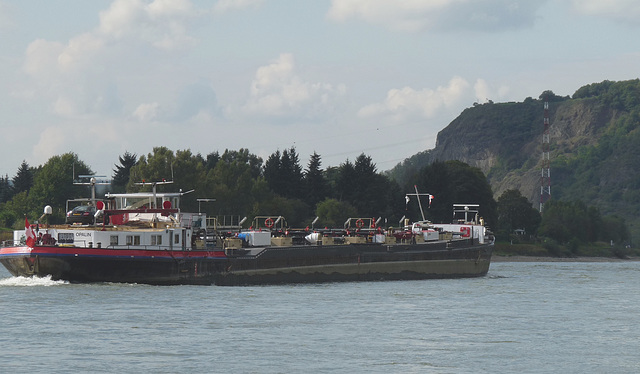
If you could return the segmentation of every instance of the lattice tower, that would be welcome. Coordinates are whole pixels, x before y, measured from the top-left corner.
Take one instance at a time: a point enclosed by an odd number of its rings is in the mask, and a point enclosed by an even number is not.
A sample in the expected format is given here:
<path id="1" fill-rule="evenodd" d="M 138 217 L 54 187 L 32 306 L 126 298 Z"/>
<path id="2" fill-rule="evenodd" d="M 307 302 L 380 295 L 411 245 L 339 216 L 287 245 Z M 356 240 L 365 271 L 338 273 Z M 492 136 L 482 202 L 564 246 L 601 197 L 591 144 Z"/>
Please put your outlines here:
<path id="1" fill-rule="evenodd" d="M 548 106 L 548 102 L 545 97 L 544 108 L 544 115 L 542 143 L 542 152 L 541 175 L 540 211 L 541 214 L 544 208 L 544 204 L 550 199 L 551 195 L 550 154 L 550 132 L 549 128 L 550 126 Z"/>

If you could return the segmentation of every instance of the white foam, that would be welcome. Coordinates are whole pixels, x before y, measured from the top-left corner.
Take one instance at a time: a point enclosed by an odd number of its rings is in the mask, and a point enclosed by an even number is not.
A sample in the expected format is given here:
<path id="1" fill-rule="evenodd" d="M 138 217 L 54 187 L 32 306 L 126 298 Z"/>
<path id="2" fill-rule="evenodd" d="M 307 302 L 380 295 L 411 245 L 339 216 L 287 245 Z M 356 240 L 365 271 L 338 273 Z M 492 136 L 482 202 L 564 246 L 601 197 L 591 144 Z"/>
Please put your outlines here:
<path id="1" fill-rule="evenodd" d="M 54 286 L 68 284 L 68 282 L 60 280 L 56 281 L 52 280 L 50 275 L 43 277 L 24 277 L 20 276 L 0 279 L 0 287 L 5 286 L 18 286 L 16 287 L 24 286 L 28 287 L 35 286 Z"/>

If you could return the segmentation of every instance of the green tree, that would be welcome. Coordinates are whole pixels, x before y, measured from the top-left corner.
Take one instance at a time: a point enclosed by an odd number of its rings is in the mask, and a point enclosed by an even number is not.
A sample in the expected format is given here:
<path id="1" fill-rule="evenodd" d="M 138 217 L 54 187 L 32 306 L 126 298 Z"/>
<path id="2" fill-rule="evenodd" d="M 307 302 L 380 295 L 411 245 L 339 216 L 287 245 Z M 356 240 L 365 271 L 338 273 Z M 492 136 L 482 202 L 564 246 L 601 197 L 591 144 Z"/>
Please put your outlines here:
<path id="1" fill-rule="evenodd" d="M 329 198 L 317 204 L 316 214 L 319 218 L 319 224 L 323 226 L 332 227 L 341 227 L 348 218 L 358 217 L 357 209 L 347 202 L 342 202 L 336 199 Z"/>
<path id="2" fill-rule="evenodd" d="M 263 171 L 263 175 L 270 189 L 275 192 L 281 191 L 285 188 L 280 177 L 281 173 L 281 154 L 278 149 L 277 151 L 271 154 L 265 161 Z"/>
<path id="3" fill-rule="evenodd" d="M 602 229 L 598 231 L 600 233 L 599 240 L 607 242 L 613 241 L 614 244 L 619 244 L 628 243 L 630 236 L 629 230 L 624 219 L 616 215 L 611 215 L 603 217 L 602 222 Z"/>
<path id="4" fill-rule="evenodd" d="M 215 151 L 216 152 L 209 153 L 206 158 L 206 169 L 209 170 L 213 169 L 217 163 L 220 159 L 220 155 L 219 152 Z"/>
<path id="5" fill-rule="evenodd" d="M 13 189 L 13 193 L 16 194 L 22 192 L 28 192 L 33 185 L 34 179 L 34 171 L 29 166 L 26 161 L 23 160 L 16 174 L 12 179 Z"/>
<path id="6" fill-rule="evenodd" d="M 9 200 L 11 199 L 13 193 L 12 192 L 11 184 L 10 184 L 8 175 L 4 176 L 6 177 L 0 177 L 0 203 L 4 203 Z"/>
<path id="7" fill-rule="evenodd" d="M 267 199 L 271 196 L 268 192 L 268 187 L 264 179 L 259 175 L 262 159 L 249 153 L 248 150 L 242 149 L 238 151 L 225 151 L 213 169 L 208 171 L 206 177 L 204 191 L 216 200 L 213 215 L 235 215 L 248 214 L 254 210 L 254 205 L 263 199 Z"/>
<path id="8" fill-rule="evenodd" d="M 238 151 L 226 150 L 225 151 L 220 158 L 220 161 L 223 161 L 229 164 L 235 163 L 240 164 L 245 164 L 249 167 L 249 171 L 252 178 L 257 178 L 261 176 L 262 166 L 263 160 L 259 157 L 255 155 L 250 153 L 248 149 L 241 148 Z"/>
<path id="9" fill-rule="evenodd" d="M 16 229 L 20 229 L 25 227 L 25 215 L 32 223 L 38 216 L 36 204 L 29 197 L 27 191 L 23 191 L 14 195 L 13 198 L 3 205 L 1 217 L 4 222 L 4 225 Z"/>
<path id="10" fill-rule="evenodd" d="M 327 192 L 327 183 L 321 169 L 321 157 L 315 151 L 311 156 L 304 174 L 304 182 L 306 189 L 306 196 L 305 200 L 308 205 L 313 207 L 319 202 L 325 199 Z"/>
<path id="11" fill-rule="evenodd" d="M 273 193 L 269 199 L 259 200 L 258 198 L 251 213 L 252 216 L 282 216 L 285 220 L 288 227 L 303 227 L 309 225 L 313 218 L 309 206 L 300 199 L 286 198 Z"/>
<path id="12" fill-rule="evenodd" d="M 173 172 L 172 177 L 174 182 L 170 189 L 174 191 L 187 191 L 194 190 L 194 194 L 190 195 L 186 201 L 190 203 L 182 206 L 185 208 L 196 212 L 195 197 L 200 197 L 207 198 L 208 193 L 204 188 L 204 181 L 206 177 L 206 160 L 199 154 L 192 154 L 190 150 L 176 150 L 173 162 Z"/>
<path id="13" fill-rule="evenodd" d="M 93 174 L 91 169 L 73 153 L 66 153 L 59 156 L 53 156 L 44 165 L 40 167 L 34 178 L 34 182 L 29 194 L 29 198 L 35 206 L 36 211 L 31 211 L 32 216 L 40 216 L 45 205 L 49 205 L 53 208 L 53 213 L 49 220 L 50 223 L 63 223 L 66 212 L 66 201 L 70 199 L 79 198 L 89 198 L 91 194 L 90 188 L 85 185 L 75 185 L 73 178 L 75 171 L 75 175 L 89 175 Z"/>
<path id="14" fill-rule="evenodd" d="M 139 192 L 140 191 L 149 191 L 151 187 L 139 185 L 143 182 L 157 182 L 165 180 L 172 180 L 173 165 L 175 158 L 174 152 L 165 147 L 154 147 L 152 153 L 140 156 L 137 164 L 130 169 L 130 175 L 127 187 L 127 191 Z"/>
<path id="15" fill-rule="evenodd" d="M 539 231 L 539 235 L 551 238 L 559 243 L 564 244 L 571 242 L 582 243 L 601 241 L 607 242 L 611 240 L 615 242 L 623 242 L 629 240 L 629 232 L 625 221 L 621 218 L 614 215 L 610 216 L 602 216 L 598 209 L 594 207 L 588 207 L 581 201 L 574 201 L 568 202 L 556 200 L 552 200 L 545 205 L 545 207 Z"/>
<path id="16" fill-rule="evenodd" d="M 286 149 L 281 153 L 277 151 L 270 155 L 265 164 L 263 174 L 270 188 L 276 193 L 281 196 L 289 198 L 303 198 L 304 194 L 302 169 L 299 162 L 299 157 L 294 147 L 289 148 L 291 149 Z"/>
<path id="17" fill-rule="evenodd" d="M 523 229 L 529 234 L 535 234 L 540 223 L 541 217 L 539 213 L 532 205 L 526 197 L 522 196 L 519 190 L 506 190 L 497 200 L 498 223 L 497 230 L 504 235 L 508 235 L 513 233 L 515 229 Z"/>
<path id="18" fill-rule="evenodd" d="M 350 202 L 354 201 L 357 195 L 356 173 L 354 164 L 347 159 L 347 160 L 338 167 L 335 176 L 335 184 L 334 197 L 338 199 L 336 200 Z"/>
<path id="19" fill-rule="evenodd" d="M 281 175 L 283 179 L 285 188 L 283 196 L 293 198 L 304 198 L 303 178 L 303 174 L 298 155 L 294 147 L 292 147 L 288 150 L 284 150 L 282 154 L 281 163 Z"/>
<path id="20" fill-rule="evenodd" d="M 193 155 L 190 150 L 179 150 L 174 152 L 164 147 L 157 147 L 153 149 L 153 153 L 146 156 L 141 156 L 137 164 L 131 168 L 130 175 L 131 175 L 127 190 L 134 191 L 150 190 L 151 186 L 142 186 L 135 183 L 146 182 L 174 181 L 170 186 L 159 185 L 156 187 L 158 192 L 165 191 L 179 192 L 195 191 L 195 193 L 186 195 L 181 200 L 181 208 L 190 211 L 197 211 L 197 197 L 210 197 L 206 187 L 206 160 L 199 154 Z"/>
<path id="21" fill-rule="evenodd" d="M 129 182 L 131 169 L 137 164 L 138 159 L 136 154 L 132 154 L 127 151 L 121 156 L 119 156 L 120 165 L 115 165 L 115 169 L 113 170 L 112 183 L 112 187 L 115 193 L 121 193 L 126 191 L 126 187 Z"/>
<path id="22" fill-rule="evenodd" d="M 452 218 L 452 207 L 454 203 L 480 204 L 480 214 L 488 225 L 494 227 L 497 222 L 497 204 L 494 199 L 490 185 L 482 172 L 478 168 L 472 167 L 460 161 L 451 161 L 441 162 L 437 161 L 422 169 L 416 177 L 412 186 L 406 186 L 407 190 L 412 191 L 415 184 L 421 193 L 428 193 L 435 196 L 430 209 L 426 209 L 425 214 L 435 222 L 450 222 Z M 418 217 L 420 213 L 416 213 L 416 203 L 411 206 L 413 210 L 412 217 Z"/>
<path id="23" fill-rule="evenodd" d="M 351 204 L 357 208 L 360 215 L 374 217 L 383 217 L 388 218 L 397 216 L 401 212 L 402 208 L 403 197 L 397 184 L 386 176 L 378 173 L 377 168 L 371 157 L 361 153 L 356 159 L 354 165 L 356 195 L 352 197 Z"/>

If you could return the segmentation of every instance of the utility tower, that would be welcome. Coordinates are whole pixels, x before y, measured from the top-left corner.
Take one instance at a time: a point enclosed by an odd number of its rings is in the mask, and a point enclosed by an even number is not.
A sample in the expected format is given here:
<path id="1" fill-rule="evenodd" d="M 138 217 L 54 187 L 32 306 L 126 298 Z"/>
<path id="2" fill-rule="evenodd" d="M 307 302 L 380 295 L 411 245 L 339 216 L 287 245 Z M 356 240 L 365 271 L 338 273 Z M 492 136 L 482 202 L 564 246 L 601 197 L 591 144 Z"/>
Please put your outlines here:
<path id="1" fill-rule="evenodd" d="M 544 117 L 542 143 L 542 152 L 541 175 L 541 184 L 540 205 L 539 210 L 541 214 L 544 208 L 544 204 L 550 199 L 551 195 L 550 165 L 550 132 L 549 128 L 550 126 L 548 106 L 548 98 L 545 94 L 544 101 Z"/>

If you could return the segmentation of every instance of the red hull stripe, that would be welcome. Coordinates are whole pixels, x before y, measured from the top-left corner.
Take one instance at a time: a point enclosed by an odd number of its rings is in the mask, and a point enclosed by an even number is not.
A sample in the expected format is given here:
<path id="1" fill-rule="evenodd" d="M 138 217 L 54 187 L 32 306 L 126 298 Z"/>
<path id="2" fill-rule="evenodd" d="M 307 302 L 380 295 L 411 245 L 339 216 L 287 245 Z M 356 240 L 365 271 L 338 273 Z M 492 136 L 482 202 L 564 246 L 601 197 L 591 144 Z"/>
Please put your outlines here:
<path id="1" fill-rule="evenodd" d="M 200 258 L 227 258 L 223 251 L 180 251 L 156 250 L 108 249 L 69 247 L 36 247 L 32 249 L 26 246 L 24 247 L 8 247 L 0 249 L 0 256 L 22 255 L 63 256 L 69 255 L 73 256 L 78 255 L 82 256 L 111 257 L 134 257 L 139 258 L 143 257 L 150 258 L 191 258 L 195 259 Z"/>

